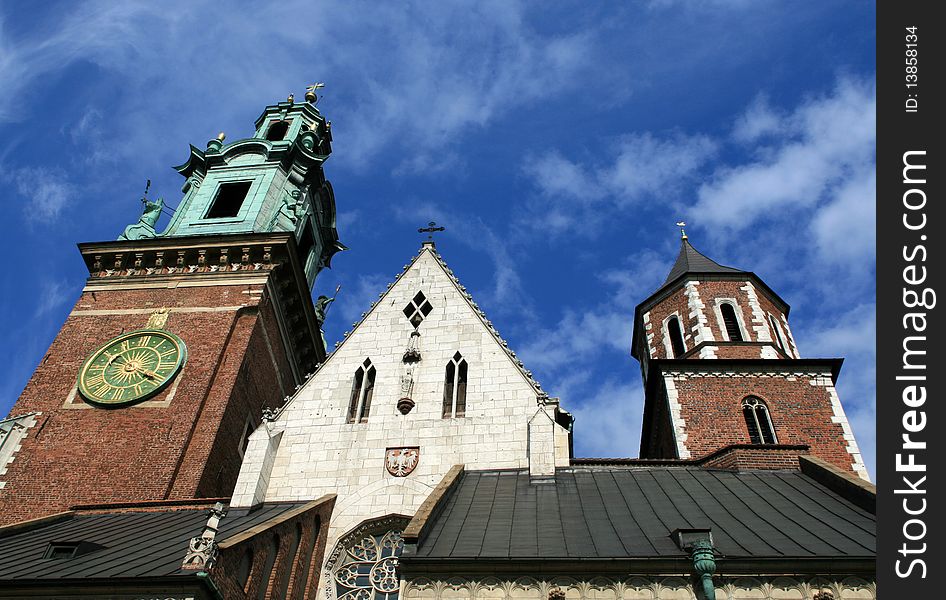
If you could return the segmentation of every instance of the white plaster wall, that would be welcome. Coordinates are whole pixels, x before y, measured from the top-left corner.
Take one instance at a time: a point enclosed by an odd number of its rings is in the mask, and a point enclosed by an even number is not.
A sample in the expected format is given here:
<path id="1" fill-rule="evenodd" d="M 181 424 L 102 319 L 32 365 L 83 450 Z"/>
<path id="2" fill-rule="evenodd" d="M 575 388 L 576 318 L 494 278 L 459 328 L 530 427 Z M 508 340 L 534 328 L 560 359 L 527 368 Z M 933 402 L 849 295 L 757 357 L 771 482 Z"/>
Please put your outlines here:
<path id="1" fill-rule="evenodd" d="M 252 434 L 231 505 L 246 506 L 262 501 L 314 499 L 330 492 L 339 495 L 329 531 L 328 550 L 345 533 L 365 520 L 393 513 L 411 516 L 453 464 L 463 464 L 469 469 L 528 468 L 528 423 L 537 410 L 537 390 L 511 358 L 431 252 L 426 249 L 272 422 L 265 424 Z M 402 358 L 413 328 L 402 310 L 420 290 L 434 307 L 419 327 L 421 360 L 414 368 L 413 411 L 403 416 L 395 406 L 401 394 Z M 458 350 L 469 364 L 465 417 L 441 419 L 445 366 Z M 367 357 L 378 370 L 368 422 L 348 424 L 346 420 L 354 373 Z M 385 470 L 384 460 L 387 447 L 420 446 L 420 458 L 416 469 L 406 477 L 394 477 Z M 568 465 L 567 432 L 555 423 L 555 445 L 547 445 L 549 463 Z M 282 432 L 277 445 L 271 438 L 276 432 Z"/>

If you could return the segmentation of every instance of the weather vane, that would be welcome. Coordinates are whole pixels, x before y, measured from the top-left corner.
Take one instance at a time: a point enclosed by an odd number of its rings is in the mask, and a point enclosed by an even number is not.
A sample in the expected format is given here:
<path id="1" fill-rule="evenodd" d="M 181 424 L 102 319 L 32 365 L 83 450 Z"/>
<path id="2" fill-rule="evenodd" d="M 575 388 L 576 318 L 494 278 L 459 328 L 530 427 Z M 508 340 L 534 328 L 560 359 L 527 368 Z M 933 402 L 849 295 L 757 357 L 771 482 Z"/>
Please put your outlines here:
<path id="1" fill-rule="evenodd" d="M 418 233 L 428 233 L 428 241 L 433 241 L 433 232 L 445 231 L 445 227 L 441 226 L 437 226 L 435 221 L 429 222 L 427 227 L 423 227 L 418 229 Z"/>
<path id="2" fill-rule="evenodd" d="M 686 241 L 687 237 L 684 228 L 686 226 L 686 222 L 684 221 L 680 221 L 676 223 L 676 225 L 681 228 L 681 238 Z"/>
<path id="3" fill-rule="evenodd" d="M 323 82 L 316 82 L 306 87 L 306 92 L 305 97 L 306 101 L 312 103 L 316 103 L 318 98 L 316 90 L 326 87 Z"/>

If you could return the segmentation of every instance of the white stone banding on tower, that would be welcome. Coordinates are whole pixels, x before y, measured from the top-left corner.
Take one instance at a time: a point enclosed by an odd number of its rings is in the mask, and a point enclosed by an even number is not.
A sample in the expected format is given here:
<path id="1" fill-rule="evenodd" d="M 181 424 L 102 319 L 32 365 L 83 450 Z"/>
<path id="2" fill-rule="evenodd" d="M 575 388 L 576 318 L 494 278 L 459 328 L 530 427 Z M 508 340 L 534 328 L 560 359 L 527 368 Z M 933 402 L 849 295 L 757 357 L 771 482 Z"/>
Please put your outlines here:
<path id="1" fill-rule="evenodd" d="M 705 305 L 702 301 L 697 286 L 699 282 L 694 280 L 686 281 L 685 288 L 685 293 L 690 311 L 690 317 L 696 319 L 696 324 L 692 327 L 694 346 L 697 346 L 705 342 L 711 342 L 716 341 L 712 331 L 708 324 L 708 320 L 705 313 Z M 717 346 L 711 345 L 706 345 L 700 348 L 699 358 L 704 359 L 712 359 L 717 358 L 716 354 Z"/>
<path id="2" fill-rule="evenodd" d="M 664 381 L 671 424 L 674 433 L 674 437 L 678 458 L 683 459 L 689 459 L 691 454 L 686 445 L 688 435 L 686 429 L 686 422 L 682 415 L 682 406 L 679 401 L 678 391 L 676 390 L 673 375 L 669 374 L 664 374 Z"/>

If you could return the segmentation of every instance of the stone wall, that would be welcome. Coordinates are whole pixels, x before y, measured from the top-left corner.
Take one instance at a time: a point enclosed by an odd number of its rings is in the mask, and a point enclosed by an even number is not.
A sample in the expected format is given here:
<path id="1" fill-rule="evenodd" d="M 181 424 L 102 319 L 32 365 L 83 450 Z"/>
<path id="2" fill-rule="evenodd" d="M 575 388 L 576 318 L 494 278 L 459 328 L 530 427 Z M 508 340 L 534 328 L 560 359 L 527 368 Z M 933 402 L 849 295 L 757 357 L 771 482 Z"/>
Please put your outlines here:
<path id="1" fill-rule="evenodd" d="M 330 550 L 338 538 L 367 520 L 391 514 L 412 515 L 453 465 L 465 464 L 468 469 L 529 468 L 528 425 L 544 396 L 495 333 L 432 251 L 426 248 L 318 371 L 303 386 L 274 420 L 267 422 L 253 434 L 233 498 L 233 506 L 248 506 L 260 501 L 311 499 L 330 492 L 339 494 L 329 534 Z M 405 415 L 396 406 L 405 393 L 402 381 L 408 366 L 402 361 L 414 328 L 402 310 L 421 291 L 434 308 L 418 327 L 420 359 L 413 368 L 408 393 L 416 405 Z M 442 418 L 445 367 L 457 351 L 469 364 L 465 417 Z M 377 373 L 369 416 L 363 424 L 346 422 L 355 372 L 369 358 Z M 417 448 L 420 456 L 410 472 L 398 477 L 385 467 L 388 449 Z M 549 460 L 560 466 L 568 466 L 568 432 L 554 423 L 554 456 Z"/>
<path id="2" fill-rule="evenodd" d="M 450 577 L 447 581 L 422 578 L 414 578 L 404 583 L 402 600 L 551 600 L 556 599 L 572 600 L 703 600 L 701 591 L 699 596 L 695 593 L 692 580 L 687 574 L 681 576 L 616 578 L 612 577 L 580 578 L 561 577 L 546 579 L 527 577 L 512 579 L 501 579 L 494 577 Z M 813 600 L 816 593 L 829 591 L 833 600 L 876 600 L 876 585 L 874 581 L 853 577 L 715 577 L 716 600 Z"/>

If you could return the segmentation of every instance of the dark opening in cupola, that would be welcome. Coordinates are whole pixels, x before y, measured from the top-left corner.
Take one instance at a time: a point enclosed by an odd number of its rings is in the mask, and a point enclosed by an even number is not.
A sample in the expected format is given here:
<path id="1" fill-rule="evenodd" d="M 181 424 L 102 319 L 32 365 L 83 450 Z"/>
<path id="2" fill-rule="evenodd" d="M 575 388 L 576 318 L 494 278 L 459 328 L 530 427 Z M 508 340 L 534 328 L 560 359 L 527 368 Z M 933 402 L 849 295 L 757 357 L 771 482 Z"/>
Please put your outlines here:
<path id="1" fill-rule="evenodd" d="M 221 184 L 217 191 L 216 195 L 205 217 L 208 219 L 235 217 L 237 216 L 251 186 L 252 182 L 246 181 Z"/>
<path id="2" fill-rule="evenodd" d="M 315 240 L 311 221 L 307 221 L 305 228 L 298 244 L 299 248 L 299 255 L 302 263 L 302 267 L 305 268 L 308 261 L 308 257 L 314 246 Z"/>
<path id="3" fill-rule="evenodd" d="M 271 124 L 266 135 L 266 140 L 271 141 L 280 141 L 284 139 L 288 131 L 290 123 L 289 121 L 276 121 Z"/>

